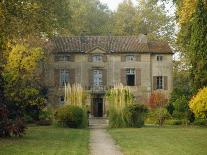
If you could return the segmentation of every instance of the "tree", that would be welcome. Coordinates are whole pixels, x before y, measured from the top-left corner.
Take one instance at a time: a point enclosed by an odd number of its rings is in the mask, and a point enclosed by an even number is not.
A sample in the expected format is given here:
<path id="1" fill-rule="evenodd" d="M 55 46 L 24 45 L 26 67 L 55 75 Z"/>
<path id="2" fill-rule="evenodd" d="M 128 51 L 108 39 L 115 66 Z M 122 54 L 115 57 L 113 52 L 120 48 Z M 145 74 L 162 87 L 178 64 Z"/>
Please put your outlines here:
<path id="1" fill-rule="evenodd" d="M 162 5 L 158 4 L 156 0 L 139 1 L 137 6 L 134 6 L 131 0 L 125 0 L 124 2 L 119 5 L 117 12 L 114 13 L 113 21 L 114 25 L 112 31 L 113 34 L 118 35 L 137 35 L 140 33 L 146 33 L 148 34 L 148 38 L 152 40 L 162 40 L 167 41 L 171 43 L 173 43 L 174 39 L 174 28 L 175 20 L 173 16 L 167 15 L 164 5 Z"/>
<path id="2" fill-rule="evenodd" d="M 101 4 L 99 0 L 83 0 L 85 1 L 70 0 L 69 3 L 68 7 L 69 7 L 71 17 L 70 24 L 68 27 L 68 31 L 69 31 L 71 35 L 79 35 L 83 32 L 90 35 L 105 35 L 109 34 L 111 27 L 113 23 L 111 21 L 111 12 L 106 5 Z"/>
<path id="3" fill-rule="evenodd" d="M 189 106 L 190 108 L 197 117 L 207 118 L 207 87 L 202 88 L 204 89 L 200 89 L 198 93 L 194 96 L 193 97 L 190 101 Z"/>
<path id="4" fill-rule="evenodd" d="M 178 42 L 181 48 L 183 54 L 187 59 L 189 61 L 190 67 L 190 73 L 191 85 L 193 89 L 194 92 L 197 92 L 197 90 L 207 85 L 207 55 L 206 51 L 207 47 L 207 5 L 205 0 L 196 0 L 192 2 L 196 4 L 197 5 L 193 5 L 187 0 L 184 1 L 178 5 L 177 11 L 179 19 L 180 29 L 178 36 Z M 187 15 L 185 11 L 187 7 L 190 11 L 191 12 Z"/>
<path id="5" fill-rule="evenodd" d="M 22 115 L 27 109 L 32 107 L 39 111 L 45 106 L 45 100 L 43 96 L 41 94 L 41 87 L 38 82 L 40 79 L 37 78 L 39 65 L 40 63 L 43 59 L 44 58 L 42 49 L 40 48 L 33 48 L 26 44 L 18 44 L 14 46 L 13 46 L 11 51 L 8 56 L 7 64 L 5 64 L 3 75 L 5 80 L 5 95 L 8 101 L 7 106 L 8 107 L 12 106 L 14 108 L 15 106 L 17 110 L 20 114 L 17 115 Z"/>

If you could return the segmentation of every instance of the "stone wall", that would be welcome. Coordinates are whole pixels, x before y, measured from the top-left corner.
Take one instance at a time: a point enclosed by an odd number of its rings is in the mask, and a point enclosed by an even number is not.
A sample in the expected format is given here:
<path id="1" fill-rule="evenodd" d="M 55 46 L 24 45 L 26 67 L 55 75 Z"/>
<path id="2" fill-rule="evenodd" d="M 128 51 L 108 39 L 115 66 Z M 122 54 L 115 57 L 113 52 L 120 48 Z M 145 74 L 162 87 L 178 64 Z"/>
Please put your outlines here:
<path id="1" fill-rule="evenodd" d="M 172 54 L 161 54 L 163 57 L 163 61 L 157 61 L 156 56 L 158 54 L 149 54 L 151 53 L 140 54 L 138 59 L 135 61 L 127 62 L 122 60 L 124 54 L 120 54 L 114 53 L 107 54 L 103 51 L 97 49 L 88 54 L 78 53 L 73 55 L 73 61 L 55 62 L 55 57 L 54 53 L 49 53 L 48 61 L 46 66 L 45 82 L 49 89 L 49 101 L 48 99 L 49 104 L 56 105 L 60 104 L 59 98 L 61 95 L 64 96 L 64 88 L 59 86 L 55 85 L 55 81 L 56 75 L 55 70 L 60 69 L 74 69 L 74 78 L 75 82 L 79 83 L 87 89 L 90 87 L 90 70 L 97 68 L 102 69 L 106 71 L 106 77 L 105 88 L 109 88 L 109 87 L 114 85 L 114 84 L 122 82 L 121 77 L 121 70 L 127 68 L 134 68 L 138 70 L 141 75 L 139 78 L 141 84 L 135 83 L 137 85 L 132 87 L 131 88 L 139 103 L 140 102 L 146 102 L 146 100 L 150 95 L 153 90 L 153 76 L 167 76 L 167 90 L 163 90 L 168 96 L 172 90 Z M 88 57 L 95 53 L 99 53 L 105 55 L 105 61 L 100 63 L 90 62 Z"/>

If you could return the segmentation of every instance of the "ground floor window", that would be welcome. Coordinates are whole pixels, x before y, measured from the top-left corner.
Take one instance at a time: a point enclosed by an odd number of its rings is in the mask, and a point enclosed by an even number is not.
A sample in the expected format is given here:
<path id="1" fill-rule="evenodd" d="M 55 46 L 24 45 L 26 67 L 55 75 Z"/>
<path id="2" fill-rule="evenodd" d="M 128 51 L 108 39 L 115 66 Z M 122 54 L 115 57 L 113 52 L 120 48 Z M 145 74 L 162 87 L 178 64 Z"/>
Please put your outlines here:
<path id="1" fill-rule="evenodd" d="M 163 76 L 157 76 L 156 82 L 157 81 L 156 89 L 163 89 Z"/>

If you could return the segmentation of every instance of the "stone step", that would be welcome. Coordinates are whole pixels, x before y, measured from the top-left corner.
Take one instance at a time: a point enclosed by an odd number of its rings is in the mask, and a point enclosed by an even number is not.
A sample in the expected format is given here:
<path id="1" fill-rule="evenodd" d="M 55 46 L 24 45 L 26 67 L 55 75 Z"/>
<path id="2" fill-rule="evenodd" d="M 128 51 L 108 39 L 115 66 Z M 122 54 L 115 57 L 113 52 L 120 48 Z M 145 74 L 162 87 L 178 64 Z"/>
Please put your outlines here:
<path id="1" fill-rule="evenodd" d="M 94 129 L 101 129 L 109 127 L 108 126 L 108 120 L 105 118 L 90 118 L 89 121 L 89 128 Z"/>

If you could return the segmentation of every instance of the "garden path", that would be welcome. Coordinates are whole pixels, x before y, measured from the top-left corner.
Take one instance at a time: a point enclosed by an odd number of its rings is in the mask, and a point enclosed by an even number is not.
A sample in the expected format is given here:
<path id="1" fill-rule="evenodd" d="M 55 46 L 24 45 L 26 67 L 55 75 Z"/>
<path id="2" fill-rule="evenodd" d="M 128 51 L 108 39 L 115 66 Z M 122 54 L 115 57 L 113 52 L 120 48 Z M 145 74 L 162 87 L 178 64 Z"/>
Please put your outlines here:
<path id="1" fill-rule="evenodd" d="M 90 149 L 91 155 L 123 155 L 120 150 L 120 149 L 115 143 L 111 136 L 107 133 L 106 129 L 107 125 L 107 120 L 102 118 L 94 119 L 94 118 L 89 120 L 90 130 Z"/>

